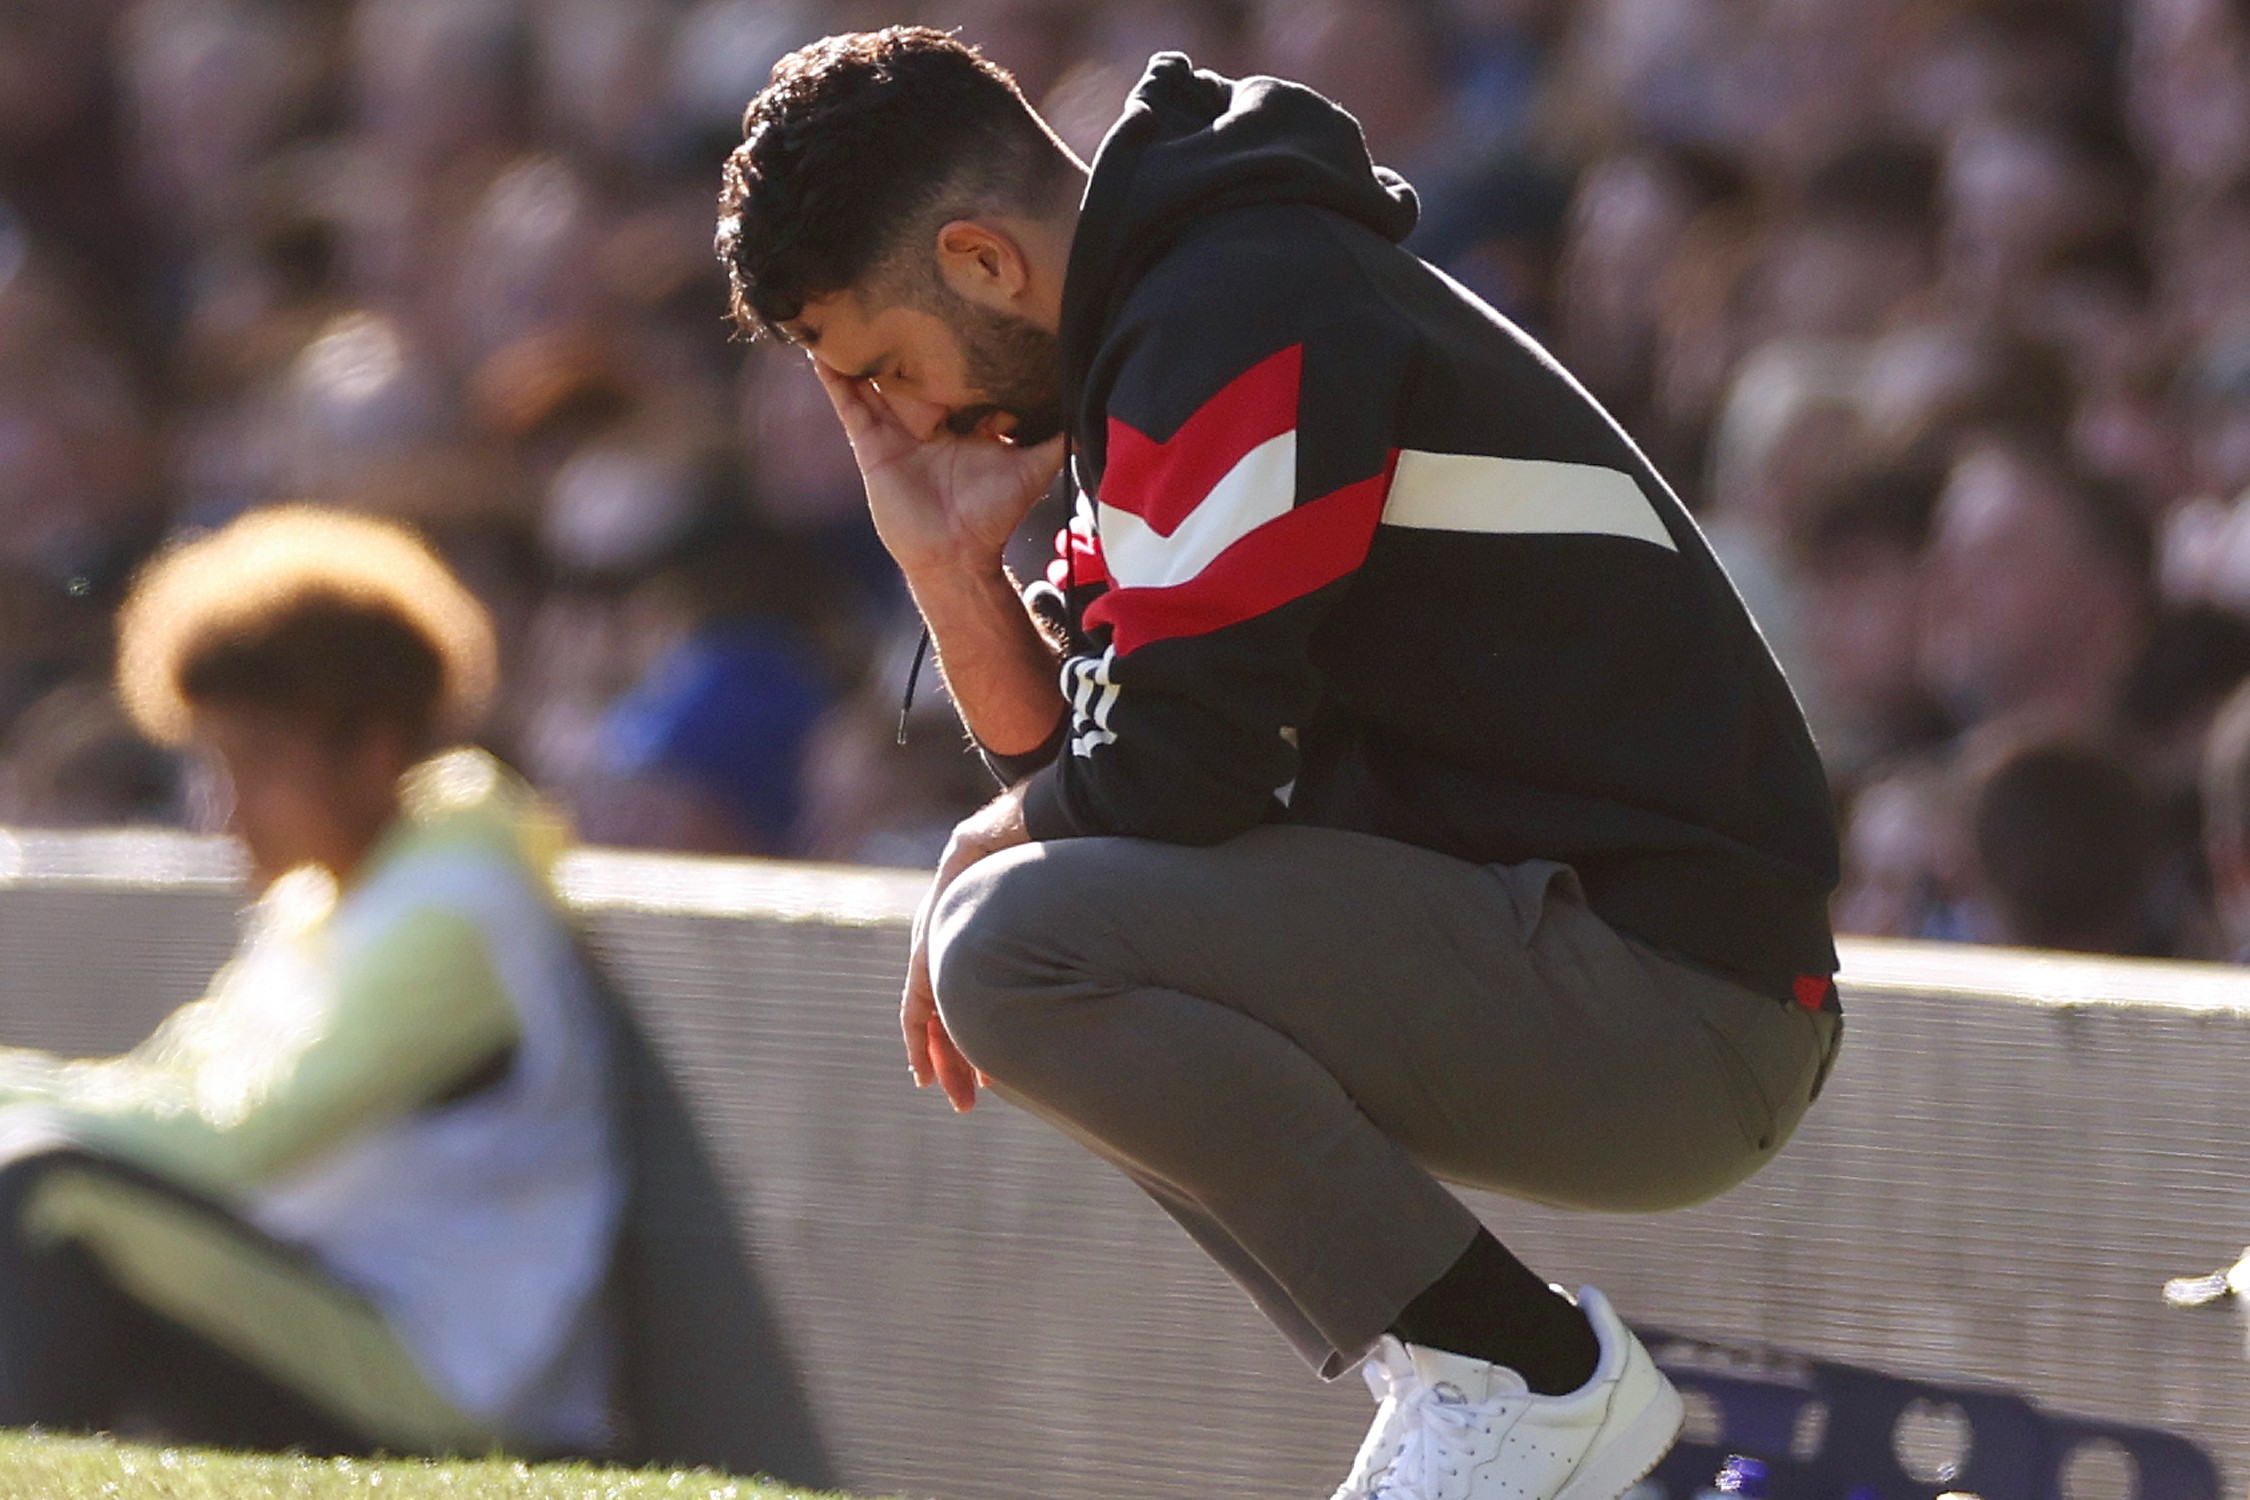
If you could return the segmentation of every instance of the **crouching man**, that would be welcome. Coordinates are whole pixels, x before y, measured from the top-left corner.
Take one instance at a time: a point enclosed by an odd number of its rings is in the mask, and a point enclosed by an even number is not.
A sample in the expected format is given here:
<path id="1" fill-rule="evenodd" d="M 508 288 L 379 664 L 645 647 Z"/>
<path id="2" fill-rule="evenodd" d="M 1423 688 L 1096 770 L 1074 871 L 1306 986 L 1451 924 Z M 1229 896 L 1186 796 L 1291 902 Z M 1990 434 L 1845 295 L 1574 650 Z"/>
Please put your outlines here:
<path id="1" fill-rule="evenodd" d="M 1383 1400 L 1339 1497 L 1613 1500 L 1661 1458 L 1681 1423 L 1681 1400 L 1599 1292 L 1564 1293 L 1515 1258 L 1442 1183 L 1593 1210 L 1667 1210 L 1738 1184 L 1780 1150 L 1817 1092 L 1840 1036 L 1825 904 L 1837 861 L 1824 777 L 1792 695 L 1690 517 L 1617 426 L 1525 334 L 1399 245 L 1417 216 L 1411 188 L 1371 162 L 1354 120 L 1312 91 L 1271 79 L 1229 80 L 1157 57 L 1087 172 L 999 70 L 947 35 L 903 29 L 823 40 L 780 62 L 728 166 L 718 235 L 742 323 L 807 349 L 855 447 L 876 524 L 915 594 L 965 722 L 1011 786 L 955 832 L 917 926 L 902 1019 L 913 1073 L 969 1108 L 981 1078 L 1112 1161 L 1165 1207 L 1326 1376 L 1363 1365 Z M 1049 576 L 1021 599 L 1001 549 L 1065 462 L 1082 497 Z"/>
<path id="2" fill-rule="evenodd" d="M 81 1062 L 0 1049 L 0 1425 L 148 1426 L 177 1441 L 341 1452 L 593 1451 L 606 1441 L 610 1355 L 599 1308 L 622 1198 L 606 1025 L 548 876 L 561 830 L 493 760 L 470 750 L 431 753 L 472 722 L 495 676 L 491 626 L 471 596 L 414 537 L 377 521 L 292 508 L 255 514 L 160 558 L 139 581 L 120 618 L 121 692 L 134 719 L 156 740 L 191 747 L 227 805 L 262 892 L 239 950 L 207 990 L 126 1056 Z"/>

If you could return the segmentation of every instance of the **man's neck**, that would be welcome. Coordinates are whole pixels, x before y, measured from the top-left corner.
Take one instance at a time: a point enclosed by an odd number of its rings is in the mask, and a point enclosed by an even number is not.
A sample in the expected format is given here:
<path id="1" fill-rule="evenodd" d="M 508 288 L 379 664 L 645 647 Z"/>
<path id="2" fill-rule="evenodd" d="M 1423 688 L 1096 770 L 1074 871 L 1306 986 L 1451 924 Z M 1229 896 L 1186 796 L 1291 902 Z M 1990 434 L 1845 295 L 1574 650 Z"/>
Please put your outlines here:
<path id="1" fill-rule="evenodd" d="M 402 818 L 403 806 L 395 790 L 389 795 L 369 802 L 356 810 L 336 845 L 322 861 L 330 870 L 341 890 L 355 887 L 381 861 L 381 856 Z"/>

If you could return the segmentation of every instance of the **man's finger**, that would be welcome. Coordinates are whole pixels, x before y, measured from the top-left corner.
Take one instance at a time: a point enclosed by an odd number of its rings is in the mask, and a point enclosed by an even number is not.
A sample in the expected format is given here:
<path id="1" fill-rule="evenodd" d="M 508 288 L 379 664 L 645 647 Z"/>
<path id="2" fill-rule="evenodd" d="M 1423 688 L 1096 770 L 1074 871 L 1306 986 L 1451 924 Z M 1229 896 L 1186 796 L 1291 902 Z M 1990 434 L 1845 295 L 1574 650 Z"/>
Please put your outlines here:
<path id="1" fill-rule="evenodd" d="M 933 1015 L 928 1024 L 929 1051 L 945 1093 L 956 1111 L 964 1114 L 974 1108 L 977 1095 L 977 1072 L 959 1050 L 946 1030 L 940 1017 Z"/>
<path id="2" fill-rule="evenodd" d="M 930 1053 L 926 1021 L 914 1013 L 913 1007 L 902 1007 L 902 1031 L 909 1060 L 910 1071 L 917 1087 L 926 1087 L 932 1080 L 934 1071 Z"/>
<path id="3" fill-rule="evenodd" d="M 885 401 L 864 382 L 853 381 L 813 359 L 814 368 L 840 420 L 863 472 L 887 463 L 920 445 L 920 441 L 898 418 Z"/>
<path id="4" fill-rule="evenodd" d="M 901 1024 L 911 1072 L 918 1087 L 926 1087 L 936 1075 L 930 1049 L 929 1025 L 936 1017 L 934 994 L 929 984 L 926 948 L 917 933 L 910 960 L 909 972 L 901 1007 Z"/>
<path id="5" fill-rule="evenodd" d="M 850 381 L 817 360 L 807 358 L 848 435 L 856 441 L 864 434 L 871 436 L 878 425 L 878 417 L 865 400 L 856 382 Z"/>
<path id="6" fill-rule="evenodd" d="M 1025 508 L 1025 513 L 1040 500 L 1062 470 L 1067 458 L 1066 438 L 1060 434 L 1034 447 L 1018 450 L 1018 456 L 1024 472 L 1037 482 L 1024 491 L 1030 497 Z"/>

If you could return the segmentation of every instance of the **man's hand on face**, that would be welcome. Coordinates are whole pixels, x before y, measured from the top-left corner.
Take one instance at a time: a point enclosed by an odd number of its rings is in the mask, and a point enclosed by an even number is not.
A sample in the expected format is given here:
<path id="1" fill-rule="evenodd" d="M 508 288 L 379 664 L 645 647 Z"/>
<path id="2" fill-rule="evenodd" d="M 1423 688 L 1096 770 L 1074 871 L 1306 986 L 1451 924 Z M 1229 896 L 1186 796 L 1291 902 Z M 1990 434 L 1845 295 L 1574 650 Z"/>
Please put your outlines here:
<path id="1" fill-rule="evenodd" d="M 870 382 L 850 380 L 814 358 L 813 363 L 851 443 L 867 491 L 871 514 L 883 543 L 911 581 L 916 575 L 997 569 L 1004 546 L 1062 469 L 1065 440 L 1059 436 L 1027 449 L 985 434 L 958 437 L 940 421 L 928 437 L 917 436 Z"/>
<path id="2" fill-rule="evenodd" d="M 937 904 L 956 877 L 987 855 L 1030 841 L 1024 824 L 1021 786 L 1011 789 L 954 829 L 934 879 L 913 924 L 910 966 L 902 1003 L 901 1024 L 911 1071 L 918 1088 L 937 1081 L 958 1113 L 974 1107 L 980 1082 L 989 1083 L 962 1054 L 949 1035 L 937 1007 L 929 964 L 930 924 Z"/>

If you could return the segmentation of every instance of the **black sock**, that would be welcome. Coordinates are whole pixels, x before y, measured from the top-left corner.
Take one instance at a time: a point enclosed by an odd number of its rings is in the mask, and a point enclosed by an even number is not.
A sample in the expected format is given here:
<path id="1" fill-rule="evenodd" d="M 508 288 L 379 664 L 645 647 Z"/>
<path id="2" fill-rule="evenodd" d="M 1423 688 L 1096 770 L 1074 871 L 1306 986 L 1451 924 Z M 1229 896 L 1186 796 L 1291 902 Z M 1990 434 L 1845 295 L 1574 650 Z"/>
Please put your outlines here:
<path id="1" fill-rule="evenodd" d="M 1599 1358 L 1598 1339 L 1583 1312 L 1533 1273 L 1488 1231 L 1481 1230 L 1461 1259 L 1404 1309 L 1390 1331 L 1403 1341 L 1508 1367 L 1522 1375 L 1533 1392 L 1548 1395 L 1573 1394 L 1593 1377 Z"/>

